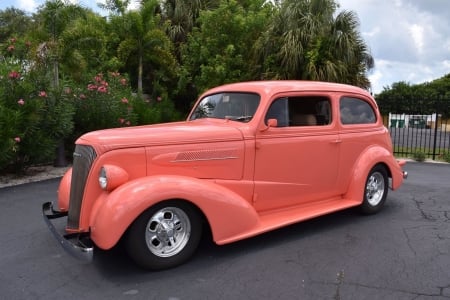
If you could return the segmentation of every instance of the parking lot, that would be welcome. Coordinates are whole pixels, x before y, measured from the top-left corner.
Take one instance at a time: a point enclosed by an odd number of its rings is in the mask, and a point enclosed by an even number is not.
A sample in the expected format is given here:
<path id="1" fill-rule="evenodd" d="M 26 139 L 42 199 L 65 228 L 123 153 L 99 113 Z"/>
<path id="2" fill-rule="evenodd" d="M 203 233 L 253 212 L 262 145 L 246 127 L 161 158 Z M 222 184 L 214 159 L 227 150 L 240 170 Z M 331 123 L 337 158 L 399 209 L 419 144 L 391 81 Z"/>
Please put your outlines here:
<path id="1" fill-rule="evenodd" d="M 450 299 L 450 164 L 408 163 L 405 168 L 409 173 L 409 177 L 399 191 L 390 192 L 384 210 L 377 215 L 363 216 L 351 209 L 298 224 L 243 241 L 223 246 L 217 246 L 205 239 L 193 259 L 181 267 L 159 272 L 147 272 L 136 267 L 125 255 L 120 246 L 108 252 L 96 251 L 93 264 L 83 264 L 67 255 L 52 237 L 42 218 L 41 207 L 43 202 L 55 199 L 58 180 L 51 180 L 0 189 L 0 299 L 242 299 Z"/>

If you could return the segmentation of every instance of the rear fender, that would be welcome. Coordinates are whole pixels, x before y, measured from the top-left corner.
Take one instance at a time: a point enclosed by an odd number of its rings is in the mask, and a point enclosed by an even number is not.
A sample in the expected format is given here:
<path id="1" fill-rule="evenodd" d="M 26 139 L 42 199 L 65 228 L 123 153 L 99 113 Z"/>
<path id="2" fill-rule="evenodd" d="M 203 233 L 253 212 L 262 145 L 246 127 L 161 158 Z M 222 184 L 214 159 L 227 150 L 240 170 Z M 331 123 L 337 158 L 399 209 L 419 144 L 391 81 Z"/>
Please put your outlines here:
<path id="1" fill-rule="evenodd" d="M 373 146 L 367 149 L 361 154 L 355 164 L 347 192 L 344 196 L 345 199 L 350 199 L 362 203 L 364 196 L 364 191 L 367 177 L 371 169 L 376 165 L 380 163 L 385 165 L 387 168 L 387 172 L 391 175 L 396 187 L 400 186 L 403 180 L 401 168 L 390 152 L 382 147 Z"/>
<path id="2" fill-rule="evenodd" d="M 172 199 L 182 199 L 190 202 L 199 208 L 207 218 L 215 241 L 219 241 L 256 227 L 258 223 L 258 217 L 253 207 L 244 199 L 232 191 L 213 182 L 184 176 L 168 175 L 166 176 L 153 176 L 140 178 L 129 182 L 119 187 L 110 193 L 104 192 L 94 205 L 90 220 L 91 228 L 91 238 L 97 246 L 103 249 L 108 249 L 114 246 L 134 220 L 148 208 L 162 201 Z"/>

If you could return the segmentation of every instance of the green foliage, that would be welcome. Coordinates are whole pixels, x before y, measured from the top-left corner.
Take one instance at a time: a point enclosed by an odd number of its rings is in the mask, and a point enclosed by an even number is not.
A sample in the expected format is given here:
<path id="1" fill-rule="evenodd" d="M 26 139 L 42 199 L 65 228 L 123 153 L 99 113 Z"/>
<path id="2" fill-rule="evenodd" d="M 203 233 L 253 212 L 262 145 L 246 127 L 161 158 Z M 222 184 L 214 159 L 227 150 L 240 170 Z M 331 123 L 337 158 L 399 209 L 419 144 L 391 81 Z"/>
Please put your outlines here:
<path id="1" fill-rule="evenodd" d="M 31 18 L 26 13 L 26 12 L 16 8 L 11 7 L 4 10 L 5 11 L 0 11 L 0 43 L 4 42 L 11 38 L 23 35 L 29 30 L 31 29 L 31 23 L 32 25 Z"/>
<path id="2" fill-rule="evenodd" d="M 418 114 L 431 114 L 437 112 L 439 112 L 444 119 L 450 117 L 450 106 L 448 100 L 450 97 L 450 73 L 441 78 L 425 83 L 413 85 L 406 82 L 397 82 L 388 87 L 384 87 L 383 91 L 380 94 L 376 95 L 376 99 L 383 114 L 388 114 L 388 112 Z"/>
<path id="3" fill-rule="evenodd" d="M 21 111 L 7 108 L 0 104 L 0 164 L 0 170 L 9 165 L 14 158 L 14 156 L 17 151 L 18 143 L 20 143 L 20 137 L 17 135 L 19 131 L 18 127 L 19 125 L 19 121 L 21 118 Z"/>
<path id="4" fill-rule="evenodd" d="M 422 151 L 417 151 L 413 153 L 413 159 L 419 162 L 424 162 L 426 158 L 426 154 Z"/>
<path id="5" fill-rule="evenodd" d="M 255 52 L 253 47 L 263 29 L 267 27 L 271 10 L 271 6 L 264 4 L 266 1 L 252 1 L 252 5 L 243 6 L 241 1 L 232 0 L 230 1 L 221 1 L 219 7 L 213 10 L 201 11 L 198 20 L 199 28 L 194 28 L 183 51 L 184 74 L 188 74 L 199 92 L 211 87 L 226 83 L 249 80 L 260 79 L 254 56 Z M 180 79 L 185 82 L 191 79 Z"/>
<path id="6" fill-rule="evenodd" d="M 445 162 L 450 163 L 450 152 L 446 152 L 442 154 L 442 158 Z"/>
<path id="7" fill-rule="evenodd" d="M 136 121 L 138 125 L 142 125 L 160 123 L 176 121 L 181 119 L 181 115 L 176 111 L 174 107 L 174 103 L 168 99 L 160 96 L 155 97 L 157 98 L 144 98 L 138 97 L 134 98 L 132 104 L 134 112 L 136 116 Z"/>

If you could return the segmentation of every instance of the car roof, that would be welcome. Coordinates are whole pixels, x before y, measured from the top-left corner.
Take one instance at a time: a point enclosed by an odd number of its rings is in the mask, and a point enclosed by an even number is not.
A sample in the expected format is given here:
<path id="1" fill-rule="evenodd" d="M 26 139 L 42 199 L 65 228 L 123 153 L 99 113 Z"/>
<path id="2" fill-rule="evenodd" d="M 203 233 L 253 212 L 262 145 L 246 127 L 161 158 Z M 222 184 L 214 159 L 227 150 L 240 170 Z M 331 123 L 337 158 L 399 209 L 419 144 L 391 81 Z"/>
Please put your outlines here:
<path id="1" fill-rule="evenodd" d="M 332 91 L 340 92 L 355 93 L 364 95 L 370 98 L 373 98 L 367 91 L 355 86 L 343 84 L 317 81 L 295 80 L 274 80 L 272 81 L 254 81 L 234 83 L 224 85 L 216 87 L 205 92 L 202 97 L 208 94 L 212 94 L 220 92 L 239 92 L 243 91 L 248 92 L 254 92 L 262 95 L 275 94 L 282 92 L 297 91 L 323 91 L 334 92 Z"/>

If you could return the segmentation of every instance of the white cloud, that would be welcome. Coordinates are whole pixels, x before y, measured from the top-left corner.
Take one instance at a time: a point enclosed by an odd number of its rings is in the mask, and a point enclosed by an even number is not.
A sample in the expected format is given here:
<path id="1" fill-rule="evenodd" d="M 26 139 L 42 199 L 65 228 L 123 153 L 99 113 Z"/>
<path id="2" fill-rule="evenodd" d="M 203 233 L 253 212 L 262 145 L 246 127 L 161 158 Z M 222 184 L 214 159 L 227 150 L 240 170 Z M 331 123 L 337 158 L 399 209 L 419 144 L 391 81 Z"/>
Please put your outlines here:
<path id="1" fill-rule="evenodd" d="M 18 4 L 17 6 L 18 8 L 28 12 L 31 12 L 35 10 L 39 4 L 34 0 L 18 0 Z"/>
<path id="2" fill-rule="evenodd" d="M 360 19 L 362 35 L 368 45 L 375 60 L 375 68 L 369 75 L 374 93 L 380 92 L 384 86 L 389 86 L 395 82 L 404 81 L 414 84 L 433 80 L 441 77 L 446 74 L 450 73 L 450 11 L 448 7 L 448 0 L 398 0 L 394 1 L 362 0 L 358 1 L 350 0 L 338 0 L 342 9 L 355 11 Z"/>
<path id="3" fill-rule="evenodd" d="M 424 28 L 421 26 L 416 24 L 412 24 L 410 28 L 410 31 L 416 47 L 419 54 L 423 52 L 424 42 Z"/>
<path id="4" fill-rule="evenodd" d="M 135 10 L 139 8 L 140 4 L 140 0 L 134 0 L 130 1 L 130 5 L 129 3 L 128 9 L 133 10 Z"/>

